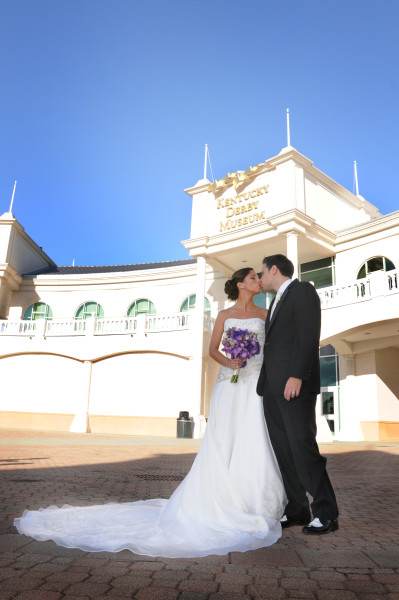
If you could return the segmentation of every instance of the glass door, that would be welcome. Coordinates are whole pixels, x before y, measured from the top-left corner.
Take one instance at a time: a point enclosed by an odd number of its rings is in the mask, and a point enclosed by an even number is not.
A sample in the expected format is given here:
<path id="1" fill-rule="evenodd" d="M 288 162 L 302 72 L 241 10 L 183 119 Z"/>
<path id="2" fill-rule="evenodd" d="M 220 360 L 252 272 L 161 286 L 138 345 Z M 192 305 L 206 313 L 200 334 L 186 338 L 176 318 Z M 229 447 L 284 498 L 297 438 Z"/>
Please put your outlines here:
<path id="1" fill-rule="evenodd" d="M 322 387 L 320 394 L 320 404 L 321 416 L 325 418 L 332 434 L 336 433 L 338 429 L 338 416 L 337 412 L 338 402 L 338 386 L 329 386 L 327 387 Z"/>
<path id="2" fill-rule="evenodd" d="M 333 435 L 337 433 L 340 427 L 339 414 L 339 379 L 338 356 L 335 349 L 331 344 L 320 348 L 320 366 L 321 388 L 318 407 L 319 415 L 326 420 L 330 430 Z"/>

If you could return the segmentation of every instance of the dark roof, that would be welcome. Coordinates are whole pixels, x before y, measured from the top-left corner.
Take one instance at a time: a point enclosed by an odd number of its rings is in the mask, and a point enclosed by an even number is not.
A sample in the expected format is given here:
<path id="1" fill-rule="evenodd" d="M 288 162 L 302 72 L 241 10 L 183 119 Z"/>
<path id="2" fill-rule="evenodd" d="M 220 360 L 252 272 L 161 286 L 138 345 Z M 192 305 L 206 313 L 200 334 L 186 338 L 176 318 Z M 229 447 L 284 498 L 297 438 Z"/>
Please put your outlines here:
<path id="1" fill-rule="evenodd" d="M 63 266 L 47 267 L 43 269 L 24 274 L 25 277 L 43 274 L 80 274 L 116 272 L 142 270 L 177 266 L 196 263 L 196 259 L 181 259 L 181 260 L 140 263 L 136 264 L 93 266 Z"/>

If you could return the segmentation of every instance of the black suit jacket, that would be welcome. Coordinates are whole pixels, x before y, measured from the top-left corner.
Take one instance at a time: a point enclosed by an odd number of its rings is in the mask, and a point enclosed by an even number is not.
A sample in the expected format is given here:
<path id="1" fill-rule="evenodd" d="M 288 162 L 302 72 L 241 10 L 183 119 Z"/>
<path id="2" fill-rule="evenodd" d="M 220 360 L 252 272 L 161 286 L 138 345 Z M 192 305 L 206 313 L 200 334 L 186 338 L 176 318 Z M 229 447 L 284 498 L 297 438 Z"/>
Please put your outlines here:
<path id="1" fill-rule="evenodd" d="M 320 373 L 319 346 L 321 322 L 321 314 L 320 299 L 313 285 L 308 282 L 304 282 L 294 279 L 286 289 L 277 304 L 271 319 L 269 310 L 265 324 L 265 338 L 263 363 L 257 384 L 257 394 L 264 397 L 268 393 L 279 396 L 283 395 L 285 386 L 289 377 L 296 377 L 302 380 L 301 394 L 320 392 Z"/>

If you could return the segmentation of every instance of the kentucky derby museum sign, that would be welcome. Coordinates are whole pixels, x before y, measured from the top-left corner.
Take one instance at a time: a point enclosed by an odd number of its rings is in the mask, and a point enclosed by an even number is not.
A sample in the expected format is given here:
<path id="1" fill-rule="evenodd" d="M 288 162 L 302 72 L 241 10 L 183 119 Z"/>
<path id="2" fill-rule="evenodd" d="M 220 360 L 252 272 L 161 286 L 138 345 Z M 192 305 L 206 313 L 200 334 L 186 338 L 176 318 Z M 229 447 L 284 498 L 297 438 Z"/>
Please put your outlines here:
<path id="1" fill-rule="evenodd" d="M 227 231 L 262 221 L 266 219 L 264 210 L 259 210 L 259 200 L 257 197 L 262 196 L 268 192 L 268 185 L 248 192 L 239 194 L 233 197 L 222 197 L 217 200 L 217 210 L 223 209 L 225 211 L 224 215 L 225 219 L 219 222 L 221 233 Z"/>

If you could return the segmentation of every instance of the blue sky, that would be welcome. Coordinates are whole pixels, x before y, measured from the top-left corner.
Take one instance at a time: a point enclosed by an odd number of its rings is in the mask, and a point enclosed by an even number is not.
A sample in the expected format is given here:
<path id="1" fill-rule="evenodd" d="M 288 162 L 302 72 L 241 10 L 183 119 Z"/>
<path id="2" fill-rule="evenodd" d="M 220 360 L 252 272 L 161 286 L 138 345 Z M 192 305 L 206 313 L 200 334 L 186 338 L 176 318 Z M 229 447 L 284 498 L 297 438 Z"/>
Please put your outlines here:
<path id="1" fill-rule="evenodd" d="M 6 211 L 14 179 L 19 180 L 13 212 L 30 234 L 58 264 L 116 264 L 183 258 L 188 255 L 179 240 L 189 238 L 190 198 L 182 191 L 202 177 L 203 143 L 209 143 L 215 177 L 254 164 L 278 152 L 285 143 L 285 106 L 292 108 L 292 144 L 343 185 L 353 189 L 352 160 L 358 160 L 361 193 L 384 213 L 399 209 L 396 185 L 398 166 L 398 2 L 388 0 L 336 1 L 304 0 L 277 2 L 254 0 L 67 0 L 0 0 L 0 212 Z"/>

